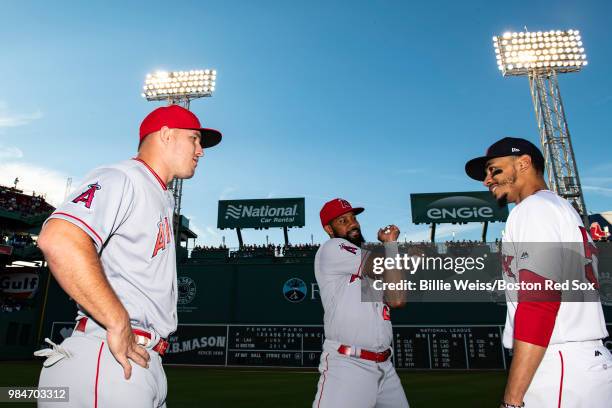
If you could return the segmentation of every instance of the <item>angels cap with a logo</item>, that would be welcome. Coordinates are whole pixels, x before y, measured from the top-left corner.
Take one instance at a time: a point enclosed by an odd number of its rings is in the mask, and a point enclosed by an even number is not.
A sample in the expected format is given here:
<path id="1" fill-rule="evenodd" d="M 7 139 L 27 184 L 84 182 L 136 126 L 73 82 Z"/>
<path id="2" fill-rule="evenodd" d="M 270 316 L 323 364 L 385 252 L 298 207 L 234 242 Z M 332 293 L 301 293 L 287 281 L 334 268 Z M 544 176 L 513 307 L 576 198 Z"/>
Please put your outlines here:
<path id="1" fill-rule="evenodd" d="M 484 156 L 479 157 L 469 160 L 465 166 L 465 170 L 468 176 L 479 181 L 484 181 L 485 177 L 485 168 L 486 164 L 490 159 L 499 157 L 529 155 L 531 157 L 534 167 L 543 172 L 544 168 L 544 158 L 539 148 L 529 141 L 521 138 L 506 137 L 490 145 Z"/>
<path id="2" fill-rule="evenodd" d="M 320 211 L 320 218 L 322 226 L 328 225 L 332 220 L 336 218 L 349 212 L 353 212 L 354 216 L 355 215 L 359 214 L 365 210 L 361 207 L 352 207 L 350 203 L 346 200 L 340 198 L 336 198 L 331 200 L 324 204 L 324 205 Z"/>
<path id="3" fill-rule="evenodd" d="M 200 132 L 201 136 L 200 141 L 202 148 L 208 148 L 216 145 L 222 140 L 222 135 L 218 130 L 207 128 L 203 128 L 200 121 L 194 113 L 178 105 L 170 105 L 168 106 L 160 107 L 149 113 L 141 123 L 139 133 L 141 142 L 148 135 L 159 130 L 164 126 L 171 128 L 195 130 Z"/>

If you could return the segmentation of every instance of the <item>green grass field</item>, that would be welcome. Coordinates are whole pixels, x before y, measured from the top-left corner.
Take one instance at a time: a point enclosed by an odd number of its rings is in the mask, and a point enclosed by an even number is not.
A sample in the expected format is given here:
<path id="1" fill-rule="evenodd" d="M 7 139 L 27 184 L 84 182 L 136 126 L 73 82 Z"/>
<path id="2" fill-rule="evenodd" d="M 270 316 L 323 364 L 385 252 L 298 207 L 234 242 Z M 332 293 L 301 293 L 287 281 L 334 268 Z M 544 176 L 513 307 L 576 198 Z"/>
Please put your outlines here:
<path id="1" fill-rule="evenodd" d="M 319 375 L 317 371 L 295 370 L 216 368 L 170 366 L 165 368 L 168 380 L 168 404 L 169 408 L 184 407 L 263 407 L 267 408 L 308 407 L 312 404 Z M 491 371 L 486 372 L 398 371 L 412 408 L 427 407 L 464 407 L 468 408 L 487 407 L 496 407 L 501 398 L 506 376 L 505 372 Z M 37 383 L 41 362 L 0 362 L 0 386 L 31 386 Z M 24 408 L 35 404 L 20 403 L 16 404 L 0 403 L 0 408 L 9 407 Z"/>

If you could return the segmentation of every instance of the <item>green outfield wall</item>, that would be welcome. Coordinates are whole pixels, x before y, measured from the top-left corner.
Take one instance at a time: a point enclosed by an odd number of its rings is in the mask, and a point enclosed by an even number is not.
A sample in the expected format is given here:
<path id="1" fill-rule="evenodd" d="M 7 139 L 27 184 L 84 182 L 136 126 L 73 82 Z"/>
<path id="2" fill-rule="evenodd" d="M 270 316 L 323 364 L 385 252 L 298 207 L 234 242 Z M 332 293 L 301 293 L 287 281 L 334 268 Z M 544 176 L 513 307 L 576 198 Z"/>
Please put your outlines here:
<path id="1" fill-rule="evenodd" d="M 213 262 L 184 264 L 179 266 L 178 273 L 179 303 L 178 308 L 180 325 L 323 325 L 323 312 L 319 290 L 314 275 L 312 258 L 294 259 L 271 258 L 267 259 L 257 259 L 257 264 L 244 259 L 238 262 L 220 259 Z M 47 280 L 49 273 L 45 268 L 30 269 L 23 273 L 37 273 L 38 279 L 35 289 L 22 306 L 0 313 L 0 359 L 20 359 L 29 357 L 43 339 L 55 331 L 61 330 L 68 334 L 76 313 L 75 303 L 66 295 L 54 279 Z M 443 325 L 504 325 L 506 310 L 504 302 L 476 303 L 408 303 L 405 308 L 392 310 L 393 324 L 422 326 Z M 612 263 L 612 245 L 600 246 L 600 276 L 602 284 L 611 282 L 609 274 Z M 612 322 L 612 306 L 604 305 L 607 322 Z"/>

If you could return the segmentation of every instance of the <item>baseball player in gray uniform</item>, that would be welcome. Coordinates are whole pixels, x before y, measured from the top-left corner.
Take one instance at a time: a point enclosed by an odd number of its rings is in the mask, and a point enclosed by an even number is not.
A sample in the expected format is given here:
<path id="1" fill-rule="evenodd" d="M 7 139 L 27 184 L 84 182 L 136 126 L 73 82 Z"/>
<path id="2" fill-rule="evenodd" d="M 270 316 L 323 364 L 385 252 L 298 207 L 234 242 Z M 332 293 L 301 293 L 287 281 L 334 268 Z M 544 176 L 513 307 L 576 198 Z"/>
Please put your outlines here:
<path id="1" fill-rule="evenodd" d="M 322 226 L 331 238 L 320 247 L 315 257 L 315 273 L 324 309 L 324 323 L 325 339 L 319 367 L 321 373 L 313 406 L 314 408 L 409 407 L 402 385 L 391 360 L 392 330 L 389 305 L 382 302 L 362 302 L 361 279 L 371 279 L 364 272 L 364 260 L 368 257 L 359 246 L 364 242 L 356 215 L 362 212 L 364 208 L 354 208 L 345 200 L 338 198 L 325 203 L 320 213 Z M 397 239 L 400 231 L 394 224 L 378 231 L 378 239 L 384 243 L 386 256 L 397 254 Z M 391 306 L 398 307 L 403 305 L 399 302 Z"/>
<path id="2" fill-rule="evenodd" d="M 160 360 L 168 345 L 166 338 L 177 329 L 177 282 L 173 217 L 174 199 L 166 185 L 174 178 L 191 179 L 203 154 L 203 149 L 220 143 L 221 132 L 203 128 L 195 114 L 177 105 L 157 108 L 145 118 L 140 127 L 140 141 L 137 157 L 117 164 L 97 168 L 86 177 L 84 183 L 45 221 L 38 243 L 55 278 L 66 292 L 78 305 L 77 321 L 73 335 L 60 343 L 34 354 L 46 357 L 39 379 L 39 387 L 69 387 L 69 403 L 63 406 L 81 407 L 164 407 L 168 385 Z M 54 407 L 63 405 L 55 402 L 48 405 Z"/>

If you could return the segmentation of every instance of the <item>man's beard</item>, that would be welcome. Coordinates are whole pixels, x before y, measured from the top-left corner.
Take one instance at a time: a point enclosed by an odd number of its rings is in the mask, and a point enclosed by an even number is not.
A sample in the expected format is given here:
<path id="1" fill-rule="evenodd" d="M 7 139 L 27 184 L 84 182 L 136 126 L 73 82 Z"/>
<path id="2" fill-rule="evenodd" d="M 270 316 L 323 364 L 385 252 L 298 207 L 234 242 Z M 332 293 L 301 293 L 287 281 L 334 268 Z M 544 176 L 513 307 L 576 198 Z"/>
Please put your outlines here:
<path id="1" fill-rule="evenodd" d="M 504 194 L 504 195 L 500 197 L 496 200 L 499 207 L 503 207 L 507 205 L 508 204 L 507 195 L 508 194 Z"/>
<path id="2" fill-rule="evenodd" d="M 338 234 L 338 232 L 332 227 L 333 232 L 335 238 L 341 238 L 345 239 L 354 245 L 360 247 L 362 243 L 366 242 L 365 241 L 363 237 L 359 228 L 355 228 L 351 230 L 347 231 L 347 234 L 343 236 Z M 358 231 L 358 235 L 350 237 L 349 233 L 353 231 Z"/>
<path id="3" fill-rule="evenodd" d="M 498 188 L 502 186 L 511 185 L 515 183 L 517 178 L 515 173 L 514 173 L 504 180 L 498 183 Z M 507 205 L 508 203 L 508 193 L 505 193 L 500 197 L 496 199 L 497 203 L 499 207 L 503 207 Z"/>

